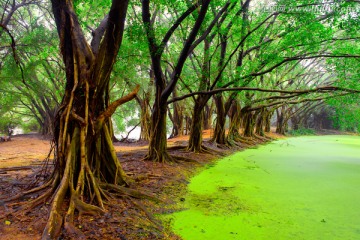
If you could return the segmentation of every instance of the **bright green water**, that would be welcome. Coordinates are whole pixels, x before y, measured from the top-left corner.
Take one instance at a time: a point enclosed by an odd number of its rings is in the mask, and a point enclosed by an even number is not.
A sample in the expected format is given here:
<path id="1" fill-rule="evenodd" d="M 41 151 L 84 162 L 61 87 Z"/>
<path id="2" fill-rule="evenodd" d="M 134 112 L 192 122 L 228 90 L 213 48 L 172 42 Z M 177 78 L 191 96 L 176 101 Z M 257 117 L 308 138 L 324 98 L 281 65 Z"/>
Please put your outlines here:
<path id="1" fill-rule="evenodd" d="M 294 239 L 311 240 L 316 239 L 333 240 L 337 239 L 346 240 L 360 239 L 360 137 L 352 136 L 316 136 L 291 138 L 274 142 L 265 146 L 240 152 L 225 158 L 193 178 L 189 186 L 189 192 L 185 197 L 185 206 L 188 210 L 175 213 L 170 216 L 172 223 L 173 230 L 185 239 L 198 240 L 218 240 L 234 239 L 255 240 L 264 239 L 269 240 Z"/>

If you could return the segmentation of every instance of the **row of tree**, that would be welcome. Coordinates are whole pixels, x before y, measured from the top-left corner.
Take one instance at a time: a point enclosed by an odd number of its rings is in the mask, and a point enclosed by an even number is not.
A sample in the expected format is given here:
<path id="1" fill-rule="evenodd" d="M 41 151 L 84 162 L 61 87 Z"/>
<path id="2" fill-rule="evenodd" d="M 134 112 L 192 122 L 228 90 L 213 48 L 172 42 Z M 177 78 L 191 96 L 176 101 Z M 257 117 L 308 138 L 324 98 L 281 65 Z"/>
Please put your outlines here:
<path id="1" fill-rule="evenodd" d="M 36 0 L 1 0 L 2 13 L 0 27 L 1 44 L 0 87 L 0 117 L 5 121 L 18 118 L 24 121 L 35 120 L 43 133 L 53 135 L 55 144 L 55 168 L 47 183 L 24 194 L 43 191 L 43 195 L 28 204 L 29 209 L 53 195 L 50 217 L 43 238 L 53 238 L 59 234 L 62 217 L 60 209 L 66 196 L 72 196 L 64 223 L 70 232 L 75 209 L 102 211 L 110 190 L 132 195 L 132 191 L 126 188 L 126 176 L 121 167 L 112 143 L 114 132 L 113 122 L 121 128 L 125 122 L 141 126 L 141 139 L 149 141 L 148 160 L 167 162 L 176 161 L 177 157 L 167 153 L 167 134 L 170 129 L 171 137 L 189 133 L 188 150 L 196 152 L 210 151 L 203 144 L 202 135 L 203 129 L 213 128 L 212 141 L 221 147 L 248 144 L 254 139 L 266 139 L 265 132 L 270 131 L 271 119 L 276 116 L 276 132 L 284 134 L 290 122 L 294 129 L 305 127 L 320 127 L 328 124 L 324 119 L 331 115 L 338 127 L 355 130 L 359 127 L 359 104 L 360 46 L 358 41 L 359 12 L 358 1 L 344 1 L 330 2 L 307 0 L 293 2 L 285 0 L 273 1 L 279 8 L 264 8 L 266 2 L 246 0 L 242 1 L 222 0 L 183 1 L 165 0 L 130 2 L 126 0 L 78 1 L 51 0 L 51 5 L 46 2 Z M 311 7 L 331 5 L 317 12 Z M 230 125 L 226 133 L 227 118 Z M 85 203 L 91 199 L 93 204 Z"/>

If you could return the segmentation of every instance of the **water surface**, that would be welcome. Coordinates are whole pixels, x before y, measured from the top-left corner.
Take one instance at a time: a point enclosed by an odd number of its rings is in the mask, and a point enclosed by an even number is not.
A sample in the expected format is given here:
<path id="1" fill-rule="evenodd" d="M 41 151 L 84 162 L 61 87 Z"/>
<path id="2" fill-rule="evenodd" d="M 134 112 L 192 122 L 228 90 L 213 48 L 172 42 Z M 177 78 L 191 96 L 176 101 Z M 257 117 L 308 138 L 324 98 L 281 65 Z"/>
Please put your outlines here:
<path id="1" fill-rule="evenodd" d="M 254 240 L 263 239 L 320 239 L 329 240 L 360 239 L 360 136 L 315 136 L 291 138 L 274 142 L 267 145 L 237 153 L 223 159 L 194 177 L 188 187 L 189 191 L 185 198 L 185 210 L 171 215 L 173 230 L 185 239 L 201 240 L 232 239 Z"/>

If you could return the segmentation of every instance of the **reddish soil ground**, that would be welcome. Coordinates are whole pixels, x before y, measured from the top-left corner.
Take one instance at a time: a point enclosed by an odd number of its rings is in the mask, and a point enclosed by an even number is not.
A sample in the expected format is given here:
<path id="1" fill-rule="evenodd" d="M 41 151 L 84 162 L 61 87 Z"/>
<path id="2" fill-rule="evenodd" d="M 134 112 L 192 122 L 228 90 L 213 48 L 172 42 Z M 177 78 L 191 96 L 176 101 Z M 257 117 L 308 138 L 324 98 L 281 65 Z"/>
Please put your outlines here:
<path id="1" fill-rule="evenodd" d="M 190 153 L 180 149 L 170 149 L 174 146 L 186 146 L 188 135 L 178 138 L 170 139 L 168 143 L 170 154 L 183 157 L 187 157 L 196 161 L 168 164 L 158 163 L 142 160 L 147 150 L 147 143 L 114 143 L 120 161 L 125 171 L 131 179 L 131 188 L 150 194 L 161 201 L 154 201 L 122 197 L 111 200 L 107 206 L 107 213 L 103 216 L 92 216 L 84 215 L 75 220 L 76 227 L 84 234 L 71 239 L 77 239 L 81 236 L 85 239 L 180 239 L 172 233 L 166 225 L 153 217 L 157 214 L 167 213 L 177 210 L 175 203 L 181 201 L 186 189 L 187 179 L 201 169 L 201 166 L 210 162 L 222 155 L 228 154 L 239 149 L 220 149 L 206 142 L 206 146 L 218 151 L 221 155 L 201 154 Z M 0 143 L 0 199 L 6 199 L 28 188 L 40 172 L 50 148 L 50 141 L 35 134 L 16 136 L 11 141 Z M 37 195 L 33 195 L 20 201 L 5 202 L 0 200 L 0 239 L 12 240 L 19 239 L 40 239 L 42 231 L 45 226 L 49 211 L 49 204 L 45 203 L 28 212 L 19 211 L 23 203 L 37 197 Z M 204 140 L 208 139 L 211 133 L 210 131 L 204 131 Z M 279 137 L 272 133 L 270 137 Z M 61 239 L 70 239 L 68 236 Z"/>

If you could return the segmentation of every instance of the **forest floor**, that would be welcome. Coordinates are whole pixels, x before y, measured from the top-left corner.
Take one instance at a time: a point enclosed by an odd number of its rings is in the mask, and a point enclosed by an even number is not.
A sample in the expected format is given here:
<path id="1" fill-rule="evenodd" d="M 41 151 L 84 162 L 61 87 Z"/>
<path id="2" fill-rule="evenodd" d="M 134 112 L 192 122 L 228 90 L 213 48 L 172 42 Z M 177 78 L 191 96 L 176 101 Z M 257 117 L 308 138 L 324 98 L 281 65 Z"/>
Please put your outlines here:
<path id="1" fill-rule="evenodd" d="M 115 143 L 115 148 L 119 159 L 125 171 L 131 180 L 130 187 L 156 196 L 160 201 L 156 202 L 148 200 L 128 198 L 126 197 L 113 200 L 107 207 L 107 212 L 103 217 L 82 215 L 75 222 L 76 226 L 83 232 L 86 239 L 180 239 L 170 231 L 169 223 L 161 222 L 155 216 L 179 210 L 176 203 L 183 201 L 189 178 L 194 175 L 210 163 L 223 155 L 227 155 L 243 148 L 219 148 L 209 142 L 211 131 L 204 131 L 204 145 L 220 153 L 216 155 L 191 153 L 175 146 L 187 146 L 188 135 L 168 140 L 169 154 L 184 157 L 194 160 L 189 162 L 185 161 L 170 164 L 150 162 L 142 160 L 146 154 L 148 146 L 146 142 L 124 143 Z M 37 134 L 13 136 L 12 141 L 0 143 L 0 199 L 11 197 L 29 188 L 41 171 L 51 146 L 50 141 Z M 49 206 L 47 202 L 28 212 L 20 211 L 14 211 L 22 205 L 17 202 L 4 203 L 0 201 L 0 240 L 31 239 L 40 239 L 48 217 Z M 268 136 L 274 138 L 281 138 L 282 136 L 272 133 Z M 22 199 L 22 203 L 38 196 L 34 195 L 29 198 Z"/>

